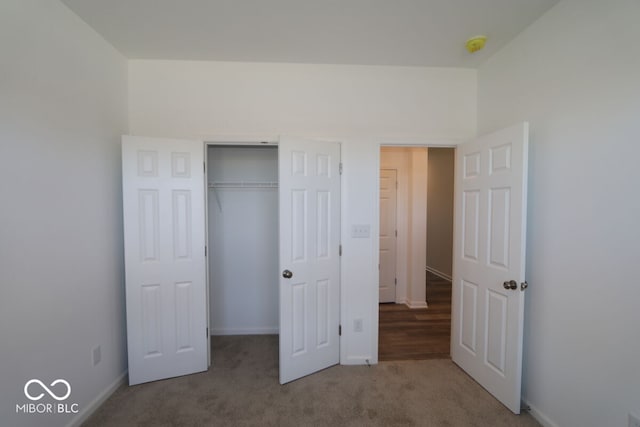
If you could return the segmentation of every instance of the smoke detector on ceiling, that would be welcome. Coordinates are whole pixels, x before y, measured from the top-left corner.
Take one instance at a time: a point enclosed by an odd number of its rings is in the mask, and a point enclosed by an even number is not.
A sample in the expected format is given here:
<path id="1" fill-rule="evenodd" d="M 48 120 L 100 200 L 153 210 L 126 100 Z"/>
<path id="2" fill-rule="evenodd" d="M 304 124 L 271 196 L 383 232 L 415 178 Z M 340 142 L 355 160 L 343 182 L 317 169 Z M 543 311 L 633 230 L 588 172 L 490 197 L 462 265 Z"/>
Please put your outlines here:
<path id="1" fill-rule="evenodd" d="M 467 40 L 465 46 L 469 53 L 473 53 L 480 50 L 484 48 L 487 38 L 486 36 L 475 36 Z"/>

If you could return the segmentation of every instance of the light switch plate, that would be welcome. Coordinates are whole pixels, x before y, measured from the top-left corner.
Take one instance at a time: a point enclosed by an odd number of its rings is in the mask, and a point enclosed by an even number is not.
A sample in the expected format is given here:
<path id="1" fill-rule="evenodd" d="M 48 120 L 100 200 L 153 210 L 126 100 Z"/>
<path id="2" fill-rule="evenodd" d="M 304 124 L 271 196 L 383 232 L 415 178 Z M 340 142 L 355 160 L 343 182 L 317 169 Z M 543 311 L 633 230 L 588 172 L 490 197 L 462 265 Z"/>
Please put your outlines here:
<path id="1" fill-rule="evenodd" d="M 355 224 L 353 225 L 352 226 L 351 233 L 351 237 L 356 238 L 369 238 L 370 236 L 370 225 L 366 224 L 361 224 L 357 225 Z"/>

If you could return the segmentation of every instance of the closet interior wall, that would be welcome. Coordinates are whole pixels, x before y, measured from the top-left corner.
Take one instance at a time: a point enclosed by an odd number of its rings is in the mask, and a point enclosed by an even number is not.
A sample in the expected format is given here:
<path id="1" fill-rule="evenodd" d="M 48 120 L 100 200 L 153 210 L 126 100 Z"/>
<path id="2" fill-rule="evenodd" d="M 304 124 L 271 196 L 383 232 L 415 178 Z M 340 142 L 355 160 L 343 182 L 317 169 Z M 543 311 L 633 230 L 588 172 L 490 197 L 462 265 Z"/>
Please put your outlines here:
<path id="1" fill-rule="evenodd" d="M 209 145 L 207 149 L 209 278 L 210 282 L 210 335 L 277 334 L 279 321 L 278 300 L 278 152 L 275 146 L 231 146 Z"/>

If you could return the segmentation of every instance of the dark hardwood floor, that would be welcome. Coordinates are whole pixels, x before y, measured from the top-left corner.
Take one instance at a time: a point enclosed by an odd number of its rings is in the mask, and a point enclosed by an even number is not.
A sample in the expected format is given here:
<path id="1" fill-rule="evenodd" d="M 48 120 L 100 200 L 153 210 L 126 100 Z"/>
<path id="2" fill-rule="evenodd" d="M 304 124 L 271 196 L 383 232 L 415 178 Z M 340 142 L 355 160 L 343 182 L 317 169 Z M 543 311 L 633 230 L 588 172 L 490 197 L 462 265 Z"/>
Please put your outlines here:
<path id="1" fill-rule="evenodd" d="M 405 304 L 379 304 L 379 361 L 450 358 L 451 301 L 451 283 L 427 271 L 427 309 L 409 309 Z"/>

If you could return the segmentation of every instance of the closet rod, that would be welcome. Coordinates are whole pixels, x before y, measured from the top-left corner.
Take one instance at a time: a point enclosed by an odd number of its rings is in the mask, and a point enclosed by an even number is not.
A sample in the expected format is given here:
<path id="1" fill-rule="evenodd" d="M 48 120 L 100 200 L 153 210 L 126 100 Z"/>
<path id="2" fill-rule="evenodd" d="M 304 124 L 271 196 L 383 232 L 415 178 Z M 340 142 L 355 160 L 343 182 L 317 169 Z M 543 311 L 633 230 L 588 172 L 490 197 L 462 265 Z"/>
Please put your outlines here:
<path id="1" fill-rule="evenodd" d="M 208 183 L 208 188 L 278 188 L 278 182 L 270 181 L 216 181 Z"/>

